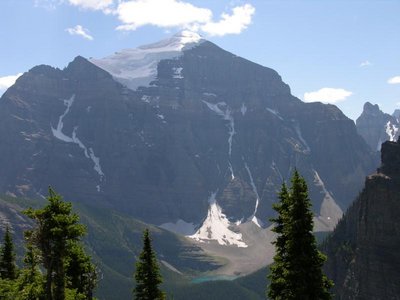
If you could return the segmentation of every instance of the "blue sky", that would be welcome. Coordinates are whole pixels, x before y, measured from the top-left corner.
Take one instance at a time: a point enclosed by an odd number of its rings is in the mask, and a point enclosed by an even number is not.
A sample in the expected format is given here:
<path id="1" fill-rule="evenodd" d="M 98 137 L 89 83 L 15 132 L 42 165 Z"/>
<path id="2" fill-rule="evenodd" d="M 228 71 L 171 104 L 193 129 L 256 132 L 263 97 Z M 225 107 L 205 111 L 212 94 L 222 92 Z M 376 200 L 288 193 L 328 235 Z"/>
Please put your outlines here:
<path id="1" fill-rule="evenodd" d="M 289 1 L 249 0 L 245 1 L 201 0 L 0 0 L 0 95 L 17 75 L 41 63 L 63 68 L 77 55 L 100 58 L 126 48 L 131 48 L 163 39 L 184 28 L 195 30 L 221 47 L 238 55 L 276 70 L 290 86 L 294 95 L 305 101 L 320 101 L 334 103 L 350 118 L 355 119 L 361 113 L 364 102 L 378 103 L 383 111 L 390 113 L 400 106 L 400 1 L 338 1 L 306 0 Z"/>

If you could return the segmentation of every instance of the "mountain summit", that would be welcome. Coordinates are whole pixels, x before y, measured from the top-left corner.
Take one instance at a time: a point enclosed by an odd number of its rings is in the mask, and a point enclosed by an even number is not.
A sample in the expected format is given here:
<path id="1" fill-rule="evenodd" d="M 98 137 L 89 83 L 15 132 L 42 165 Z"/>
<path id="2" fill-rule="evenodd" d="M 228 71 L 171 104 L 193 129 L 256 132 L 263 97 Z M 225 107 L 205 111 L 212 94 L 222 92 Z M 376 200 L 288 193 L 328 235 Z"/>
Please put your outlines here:
<path id="1" fill-rule="evenodd" d="M 376 104 L 374 105 L 367 101 L 364 105 L 363 111 L 359 118 L 357 118 L 356 122 L 357 130 L 371 148 L 371 149 L 379 151 L 383 142 L 387 141 L 396 141 L 400 134 L 399 130 L 400 124 L 398 113 L 395 111 L 392 116 L 380 110 L 379 106 Z"/>
<path id="2" fill-rule="evenodd" d="M 99 67 L 107 71 L 119 82 L 134 90 L 140 86 L 147 86 L 157 78 L 157 69 L 158 63 L 162 60 L 178 58 L 179 56 L 183 55 L 183 51 L 190 49 L 198 45 L 204 41 L 199 34 L 188 31 L 182 31 L 169 38 L 152 44 L 139 47 L 135 49 L 126 49 L 109 56 L 102 59 L 91 59 L 90 61 Z M 174 76 L 178 79 L 181 75 L 181 67 L 176 67 Z"/>

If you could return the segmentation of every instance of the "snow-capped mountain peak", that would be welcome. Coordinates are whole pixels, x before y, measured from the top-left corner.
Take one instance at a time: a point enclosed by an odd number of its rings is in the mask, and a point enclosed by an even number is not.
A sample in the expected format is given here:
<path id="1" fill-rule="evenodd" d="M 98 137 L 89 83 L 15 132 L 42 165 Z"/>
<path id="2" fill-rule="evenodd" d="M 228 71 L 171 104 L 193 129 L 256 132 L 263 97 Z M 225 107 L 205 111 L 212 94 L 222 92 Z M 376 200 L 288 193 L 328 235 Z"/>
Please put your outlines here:
<path id="1" fill-rule="evenodd" d="M 171 37 L 160 41 L 155 43 L 150 44 L 138 47 L 138 49 L 146 51 L 150 51 L 152 50 L 156 52 L 178 51 L 185 50 L 194 46 L 199 43 L 203 40 L 202 38 L 198 33 L 186 30 L 184 30 L 177 33 Z"/>
<path id="2" fill-rule="evenodd" d="M 185 30 L 178 33 L 167 39 L 162 40 L 158 42 L 132 49 L 125 49 L 114 54 L 101 59 L 92 59 L 89 61 L 108 72 L 118 81 L 129 88 L 134 90 L 141 86 L 147 86 L 157 77 L 157 66 L 160 60 L 177 58 L 183 54 L 183 51 L 190 49 L 198 45 L 204 41 L 200 35 L 194 32 Z"/>

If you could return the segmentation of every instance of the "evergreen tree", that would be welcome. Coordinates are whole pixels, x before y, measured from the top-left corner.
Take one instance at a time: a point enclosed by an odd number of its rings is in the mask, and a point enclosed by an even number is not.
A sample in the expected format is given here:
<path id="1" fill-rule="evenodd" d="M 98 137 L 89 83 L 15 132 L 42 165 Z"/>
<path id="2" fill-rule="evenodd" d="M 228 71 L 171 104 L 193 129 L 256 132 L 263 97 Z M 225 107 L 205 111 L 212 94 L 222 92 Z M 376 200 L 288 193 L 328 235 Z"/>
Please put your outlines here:
<path id="1" fill-rule="evenodd" d="M 270 270 L 268 277 L 270 280 L 270 285 L 268 291 L 268 299 L 284 299 L 279 295 L 282 295 L 285 288 L 285 264 L 286 250 L 285 246 L 287 241 L 287 236 L 283 226 L 287 223 L 287 218 L 288 210 L 290 206 L 290 199 L 288 191 L 286 186 L 283 182 L 281 190 L 278 197 L 280 202 L 273 204 L 273 208 L 278 212 L 278 216 L 269 220 L 274 223 L 275 223 L 275 227 L 271 230 L 276 233 L 277 237 L 273 244 L 275 245 L 276 253 L 274 257 L 274 264 L 271 265 Z"/>
<path id="2" fill-rule="evenodd" d="M 48 203 L 44 208 L 35 210 L 31 209 L 26 210 L 24 213 L 33 219 L 37 222 L 37 227 L 26 233 L 30 243 L 35 247 L 40 250 L 43 265 L 46 270 L 45 278 L 45 300 L 65 300 L 66 296 L 65 289 L 67 281 L 65 267 L 68 254 L 68 247 L 69 243 L 77 241 L 84 235 L 85 229 L 83 225 L 79 223 L 79 219 L 78 215 L 72 212 L 72 207 L 71 203 L 64 202 L 61 197 L 50 188 L 49 189 Z"/>
<path id="3" fill-rule="evenodd" d="M 135 276 L 136 286 L 133 291 L 134 297 L 135 300 L 162 300 L 166 299 L 165 293 L 160 290 L 159 285 L 163 282 L 160 273 L 159 268 L 154 250 L 152 249 L 151 242 L 148 229 L 145 229 L 143 236 L 143 250 L 140 255 L 139 259 L 136 263 L 136 267 Z"/>
<path id="4" fill-rule="evenodd" d="M 0 276 L 2 279 L 6 279 L 13 280 L 17 277 L 17 268 L 15 262 L 15 256 L 14 247 L 9 227 L 7 225 L 4 237 L 4 242 L 1 248 L 0 263 Z"/>
<path id="5" fill-rule="evenodd" d="M 271 282 L 269 286 L 268 295 L 270 299 L 279 300 L 295 300 L 299 299 L 310 300 L 325 300 L 333 299 L 329 291 L 333 284 L 322 272 L 322 267 L 326 258 L 317 248 L 316 240 L 313 234 L 313 215 L 311 209 L 311 202 L 308 196 L 308 189 L 305 181 L 296 170 L 292 178 L 290 191 L 289 193 L 284 185 L 280 194 L 280 202 L 274 208 L 278 213 L 278 217 L 273 220 L 276 225 L 274 231 L 279 235 L 275 243 L 276 249 L 276 253 L 270 276 Z"/>
<path id="6" fill-rule="evenodd" d="M 44 284 L 44 278 L 39 268 L 40 261 L 40 257 L 38 249 L 37 249 L 28 242 L 27 249 L 24 260 L 25 267 L 21 271 L 21 273 L 17 280 L 17 287 L 18 291 L 17 300 L 40 300 L 44 299 L 44 292 L 43 288 Z"/>
<path id="7" fill-rule="evenodd" d="M 85 252 L 82 245 L 75 242 L 71 242 L 68 248 L 68 256 L 66 262 L 66 273 L 68 280 L 67 287 L 70 289 L 76 290 L 76 292 L 85 297 L 83 298 L 89 300 L 93 299 L 93 291 L 96 285 L 97 281 L 97 274 L 96 269 L 89 256 Z"/>

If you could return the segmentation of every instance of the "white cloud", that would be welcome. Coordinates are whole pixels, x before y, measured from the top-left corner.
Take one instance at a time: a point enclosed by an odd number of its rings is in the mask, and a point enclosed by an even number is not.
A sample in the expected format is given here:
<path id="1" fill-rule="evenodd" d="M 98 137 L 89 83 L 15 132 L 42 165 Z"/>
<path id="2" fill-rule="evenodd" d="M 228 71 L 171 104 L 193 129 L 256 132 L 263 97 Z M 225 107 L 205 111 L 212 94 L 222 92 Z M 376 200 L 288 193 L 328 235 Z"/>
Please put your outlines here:
<path id="1" fill-rule="evenodd" d="M 77 35 L 82 37 L 88 40 L 93 40 L 93 38 L 89 33 L 88 29 L 84 28 L 80 25 L 76 25 L 75 27 L 71 28 L 64 29 L 71 35 Z"/>
<path id="2" fill-rule="evenodd" d="M 72 5 L 80 7 L 86 9 L 98 10 L 102 10 L 106 9 L 112 5 L 113 4 L 113 0 L 68 0 L 68 2 Z"/>
<path id="3" fill-rule="evenodd" d="M 359 66 L 360 67 L 367 67 L 372 65 L 373 64 L 369 61 L 368 60 L 361 62 Z"/>
<path id="4" fill-rule="evenodd" d="M 352 95 L 353 93 L 344 89 L 338 88 L 321 88 L 320 90 L 312 92 L 306 92 L 304 95 L 304 101 L 307 102 L 317 102 L 317 101 L 325 103 L 329 103 L 333 104 L 344 101 L 348 97 Z"/>
<path id="5" fill-rule="evenodd" d="M 387 80 L 389 81 L 386 81 L 390 84 L 400 84 L 400 76 L 397 76 L 393 77 Z"/>
<path id="6" fill-rule="evenodd" d="M 399 106 L 400 108 L 400 102 L 398 102 L 397 101 L 396 106 Z"/>
<path id="7" fill-rule="evenodd" d="M 200 30 L 211 35 L 238 34 L 248 27 L 251 22 L 255 9 L 252 5 L 248 4 L 241 6 L 237 6 L 232 9 L 232 14 L 222 13 L 220 21 L 213 21 L 213 14 L 211 10 L 207 8 L 198 7 L 187 2 L 179 0 L 131 0 L 119 3 L 114 13 L 123 24 L 117 27 L 118 30 L 135 30 L 142 26 L 151 25 L 166 29 L 174 27 L 196 31 Z"/>
<path id="8" fill-rule="evenodd" d="M 13 75 L 8 76 L 0 77 L 0 90 L 5 90 L 14 84 L 17 79 L 23 74 L 21 73 L 17 73 L 19 74 Z"/>
<path id="9" fill-rule="evenodd" d="M 255 12 L 255 8 L 249 4 L 244 4 L 246 5 L 234 7 L 231 15 L 224 13 L 221 16 L 221 20 L 217 22 L 209 22 L 201 26 L 201 30 L 211 35 L 222 36 L 228 34 L 238 34 L 248 27 L 252 20 L 252 16 Z"/>
<path id="10" fill-rule="evenodd" d="M 120 3 L 116 11 L 119 19 L 124 25 L 119 26 L 118 29 L 123 30 L 134 30 L 139 27 L 147 25 L 152 25 L 164 28 L 173 27 L 184 27 L 194 23 L 204 23 L 209 21 L 212 16 L 211 10 L 197 7 L 189 3 L 176 0 L 134 0 Z"/>

